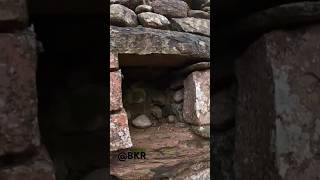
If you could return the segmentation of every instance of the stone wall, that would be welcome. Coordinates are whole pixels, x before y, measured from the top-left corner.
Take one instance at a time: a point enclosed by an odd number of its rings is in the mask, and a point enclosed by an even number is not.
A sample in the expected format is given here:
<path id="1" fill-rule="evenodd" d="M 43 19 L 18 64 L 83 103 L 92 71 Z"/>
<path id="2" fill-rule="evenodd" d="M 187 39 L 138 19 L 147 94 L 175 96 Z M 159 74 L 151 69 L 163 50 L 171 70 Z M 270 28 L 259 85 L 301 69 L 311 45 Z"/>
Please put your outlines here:
<path id="1" fill-rule="evenodd" d="M 26 177 L 33 179 L 54 180 L 55 178 L 52 163 L 45 148 L 40 144 L 40 136 L 37 117 L 37 104 L 36 79 L 37 52 L 35 34 L 32 27 L 27 28 L 28 20 L 26 1 L 22 0 L 14 1 L 0 0 L 0 48 L 1 52 L 0 59 L 0 145 L 0 179 L 11 180 L 23 179 Z"/>

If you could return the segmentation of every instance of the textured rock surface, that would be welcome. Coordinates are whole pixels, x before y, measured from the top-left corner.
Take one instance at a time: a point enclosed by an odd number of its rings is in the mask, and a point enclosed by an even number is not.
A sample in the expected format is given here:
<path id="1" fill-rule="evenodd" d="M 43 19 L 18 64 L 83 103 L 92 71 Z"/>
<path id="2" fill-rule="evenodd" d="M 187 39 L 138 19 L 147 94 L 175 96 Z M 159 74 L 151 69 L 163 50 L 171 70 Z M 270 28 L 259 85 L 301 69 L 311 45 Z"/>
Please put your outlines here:
<path id="1" fill-rule="evenodd" d="M 123 149 L 130 148 L 132 145 L 128 123 L 127 115 L 126 115 L 125 111 L 123 111 L 117 114 L 112 114 L 110 118 L 110 151 L 114 151 L 119 149 Z"/>
<path id="2" fill-rule="evenodd" d="M 0 0 L 0 10 L 1 8 L 0 15 L 0 30 L 8 30 L 14 28 L 21 28 L 25 26 L 26 26 L 28 18 L 27 11 L 27 5 L 25 0 L 18 0 L 14 1 L 10 0 Z"/>
<path id="3" fill-rule="evenodd" d="M 188 17 L 201 18 L 206 19 L 210 19 L 210 14 L 207 12 L 199 10 L 189 10 L 188 13 Z"/>
<path id="4" fill-rule="evenodd" d="M 0 169 L 0 179 L 3 180 L 20 180 L 24 179 L 37 180 L 55 180 L 54 169 L 52 168 L 53 166 L 48 154 L 46 150 L 45 149 L 41 149 L 41 151 L 36 155 L 32 157 L 27 161 L 23 162 L 21 162 L 17 165 L 9 167 L 5 167 Z"/>
<path id="5" fill-rule="evenodd" d="M 184 94 L 183 109 L 183 113 L 184 121 L 193 124 L 197 125 L 201 125 L 210 124 L 210 70 L 207 70 L 203 71 L 196 71 L 192 73 L 185 79 L 184 84 Z"/>
<path id="6" fill-rule="evenodd" d="M 118 4 L 112 4 L 110 7 L 110 21 L 111 25 L 122 26 L 134 27 L 138 25 L 137 14 L 136 16 L 135 12 L 128 8 L 122 5 Z"/>
<path id="7" fill-rule="evenodd" d="M 111 26 L 110 29 L 110 36 L 111 40 L 110 45 L 110 50 L 115 52 L 129 54 L 135 54 L 142 55 L 153 54 L 174 55 L 187 56 L 191 58 L 210 58 L 210 39 L 207 37 L 179 32 L 138 27 L 136 28 L 126 28 Z"/>
<path id="8" fill-rule="evenodd" d="M 153 11 L 152 6 L 146 5 L 140 5 L 136 7 L 135 12 L 137 14 L 144 12 L 152 12 Z"/>
<path id="9" fill-rule="evenodd" d="M 319 171 L 320 167 L 319 156 L 320 148 L 320 135 L 319 126 L 320 122 L 319 105 L 320 99 L 319 82 L 320 63 L 319 58 L 320 26 L 318 25 L 290 31 L 275 31 L 265 35 L 253 44 L 249 48 L 237 65 L 237 74 L 239 81 L 239 105 L 237 113 L 236 153 L 235 155 L 236 179 L 276 179 L 287 180 L 320 179 Z"/>
<path id="10" fill-rule="evenodd" d="M 22 33 L 10 34 L 0 34 L 0 104 L 0 156 L 10 153 L 19 153 L 32 150 L 33 152 L 40 144 L 40 138 L 37 117 L 37 103 L 35 75 L 36 71 L 36 67 L 35 38 L 33 33 L 26 31 Z"/>
<path id="11" fill-rule="evenodd" d="M 188 4 L 186 2 L 179 0 L 154 0 L 151 4 L 154 10 L 154 12 L 165 16 L 169 18 L 187 17 L 187 15 L 189 8 Z"/>
<path id="12" fill-rule="evenodd" d="M 186 18 L 173 18 L 171 19 L 172 27 L 175 30 L 180 31 L 197 34 L 201 35 L 210 36 L 210 20 L 206 19 L 202 19 L 190 17 Z"/>
<path id="13" fill-rule="evenodd" d="M 158 127 L 151 127 L 147 129 L 136 129 L 134 128 L 130 129 L 131 133 L 132 141 L 134 145 L 133 149 L 142 149 L 146 154 L 146 159 L 139 159 L 123 161 L 119 161 L 117 158 L 118 152 L 112 153 L 110 159 L 111 164 L 110 173 L 121 179 L 166 179 L 170 178 L 179 179 L 185 179 L 193 175 L 197 176 L 201 172 L 209 168 L 210 168 L 210 145 L 209 141 L 194 134 L 190 131 L 188 127 L 175 127 L 170 124 L 163 124 Z M 145 143 L 148 142 L 155 141 L 156 138 L 156 143 Z M 135 170 L 132 170 L 133 166 Z"/>
<path id="14" fill-rule="evenodd" d="M 140 23 L 145 27 L 155 28 L 160 29 L 166 29 L 170 24 L 169 20 L 166 17 L 162 15 L 150 12 L 144 12 L 139 14 L 138 13 L 138 18 Z"/>
<path id="15" fill-rule="evenodd" d="M 113 53 L 110 53 L 110 71 L 114 71 L 119 69 L 118 55 Z"/>
<path id="16" fill-rule="evenodd" d="M 121 84 L 122 80 L 121 76 L 121 72 L 119 69 L 118 71 L 110 73 L 110 111 L 120 110 L 123 107 L 122 102 L 122 95 Z"/>
<path id="17" fill-rule="evenodd" d="M 147 116 L 143 114 L 144 115 L 141 115 L 137 117 L 133 120 L 132 119 L 132 124 L 137 128 L 147 128 L 151 126 L 152 124 L 152 123 L 148 116 Z"/>

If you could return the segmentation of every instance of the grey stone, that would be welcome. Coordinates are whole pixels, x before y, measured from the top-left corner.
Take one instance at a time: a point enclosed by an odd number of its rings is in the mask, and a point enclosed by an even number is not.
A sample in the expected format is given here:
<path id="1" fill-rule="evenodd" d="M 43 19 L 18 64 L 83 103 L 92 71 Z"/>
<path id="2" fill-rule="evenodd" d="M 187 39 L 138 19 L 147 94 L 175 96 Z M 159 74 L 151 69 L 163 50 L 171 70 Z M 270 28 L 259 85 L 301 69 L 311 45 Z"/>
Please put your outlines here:
<path id="1" fill-rule="evenodd" d="M 174 93 L 174 94 L 173 98 L 176 103 L 179 103 L 183 101 L 184 95 L 184 90 L 182 89 L 179 90 Z"/>
<path id="2" fill-rule="evenodd" d="M 140 23 L 145 27 L 147 27 L 159 29 L 167 29 L 167 28 L 170 24 L 169 20 L 164 16 L 162 15 L 150 12 L 145 12 L 138 14 L 138 18 Z"/>
<path id="3" fill-rule="evenodd" d="M 190 17 L 186 17 L 188 18 L 173 18 L 171 19 L 172 29 L 174 30 L 191 33 L 203 35 L 208 36 L 210 36 L 210 20 L 206 19 L 202 19 Z"/>
<path id="4" fill-rule="evenodd" d="M 145 12 L 152 12 L 153 11 L 152 6 L 146 5 L 140 5 L 136 7 L 135 12 L 137 14 L 139 14 Z"/>
<path id="5" fill-rule="evenodd" d="M 191 129 L 194 133 L 204 138 L 210 138 L 210 125 L 206 125 L 204 126 L 192 126 Z"/>
<path id="6" fill-rule="evenodd" d="M 155 29 L 147 28 L 134 28 L 126 27 L 128 28 L 120 27 L 110 26 L 110 36 L 111 40 L 110 45 L 110 51 L 119 53 L 143 55 L 158 54 L 175 55 L 183 57 L 187 56 L 189 58 L 184 60 L 190 63 L 190 59 L 210 59 L 210 38 L 202 36 L 186 33 Z M 162 58 L 160 63 L 164 63 Z M 152 61 L 152 58 L 147 60 Z M 174 64 L 174 61 L 169 62 Z M 129 61 L 127 64 L 129 65 Z"/>
<path id="7" fill-rule="evenodd" d="M 151 111 L 151 114 L 157 119 L 161 119 L 163 117 L 162 113 L 162 109 L 161 108 L 157 106 L 153 106 L 150 111 Z"/>
<path id="8" fill-rule="evenodd" d="M 122 5 L 118 4 L 112 4 L 110 7 L 110 21 L 111 25 L 121 26 L 130 27 L 136 27 L 138 24 L 137 16 L 134 11 Z"/>
<path id="9" fill-rule="evenodd" d="M 151 126 L 152 124 L 151 120 L 146 115 L 142 114 L 143 115 L 140 115 L 133 120 L 132 119 L 132 124 L 137 128 L 147 128 Z"/>
<path id="10" fill-rule="evenodd" d="M 287 180 L 320 179 L 319 171 L 320 167 L 319 155 L 320 151 L 320 132 L 319 134 L 320 114 L 319 108 L 320 96 L 319 76 L 320 68 L 319 52 L 320 42 L 320 27 L 318 23 L 317 25 L 309 26 L 288 31 L 274 31 L 264 35 L 251 45 L 236 64 L 237 78 L 239 82 L 237 114 L 236 113 L 237 127 L 235 145 L 235 165 L 236 179 L 272 179 Z"/>
<path id="11" fill-rule="evenodd" d="M 165 16 L 168 18 L 174 18 L 187 17 L 187 13 L 189 9 L 189 7 L 187 3 L 183 1 L 179 0 L 154 0 L 151 4 L 154 10 L 154 12 Z"/>
<path id="12" fill-rule="evenodd" d="M 175 122 L 176 121 L 176 117 L 173 115 L 169 115 L 168 118 L 168 122 L 171 123 Z"/>
<path id="13" fill-rule="evenodd" d="M 201 18 L 206 19 L 210 19 L 210 14 L 207 12 L 200 10 L 189 10 L 188 13 L 188 17 Z"/>

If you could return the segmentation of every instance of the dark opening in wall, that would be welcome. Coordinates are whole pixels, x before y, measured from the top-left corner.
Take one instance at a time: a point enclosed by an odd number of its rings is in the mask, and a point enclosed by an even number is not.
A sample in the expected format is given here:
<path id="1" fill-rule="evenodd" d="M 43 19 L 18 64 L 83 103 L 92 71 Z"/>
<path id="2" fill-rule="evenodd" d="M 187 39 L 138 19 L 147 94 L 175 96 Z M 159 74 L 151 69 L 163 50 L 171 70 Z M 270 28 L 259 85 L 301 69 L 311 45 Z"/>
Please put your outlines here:
<path id="1" fill-rule="evenodd" d="M 104 16 L 82 15 L 61 15 L 31 14 L 31 22 L 34 26 L 38 41 L 39 49 L 37 71 L 38 117 L 41 134 L 42 142 L 46 147 L 53 161 L 57 180 L 77 180 L 81 179 L 89 173 L 97 169 L 106 168 L 107 163 L 106 152 L 107 122 L 105 116 L 105 111 L 108 102 L 107 99 L 107 65 L 108 53 L 106 45 L 106 21 Z"/>
<path id="2" fill-rule="evenodd" d="M 187 160 L 183 157 L 190 157 L 190 164 L 194 160 L 199 163 L 200 169 L 207 167 L 209 152 L 209 140 L 199 136 L 192 132 L 192 125 L 183 120 L 183 106 L 185 98 L 184 93 L 184 81 L 189 74 L 178 73 L 192 63 L 202 60 L 197 59 L 191 60 L 182 56 L 178 56 L 153 54 L 149 55 L 119 54 L 118 58 L 122 75 L 122 94 L 123 106 L 127 114 L 130 134 L 133 146 L 130 151 L 144 151 L 147 160 L 128 160 L 122 163 L 117 158 L 119 151 L 113 152 L 111 158 L 111 174 L 124 179 L 160 179 L 177 178 L 186 179 L 185 175 L 192 173 L 192 170 L 185 166 Z M 132 167 L 136 170 L 131 171 Z"/>

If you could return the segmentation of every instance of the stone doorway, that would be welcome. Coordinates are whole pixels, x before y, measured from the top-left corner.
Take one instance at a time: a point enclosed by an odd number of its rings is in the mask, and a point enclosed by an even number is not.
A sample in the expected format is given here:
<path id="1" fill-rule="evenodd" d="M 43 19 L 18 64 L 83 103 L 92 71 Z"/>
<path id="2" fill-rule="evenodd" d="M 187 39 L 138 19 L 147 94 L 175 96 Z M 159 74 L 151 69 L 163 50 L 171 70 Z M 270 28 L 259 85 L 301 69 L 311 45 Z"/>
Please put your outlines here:
<path id="1" fill-rule="evenodd" d="M 163 55 L 111 54 L 111 84 L 114 84 L 115 90 L 111 92 L 111 105 L 113 117 L 111 120 L 111 130 L 110 134 L 111 138 L 111 147 L 113 151 L 111 154 L 111 174 L 123 179 L 133 178 L 138 179 L 144 177 L 154 179 L 176 177 L 182 178 L 195 173 L 190 168 L 185 166 L 187 162 L 199 166 L 198 172 L 204 172 L 208 170 L 209 166 L 209 131 L 210 116 L 197 119 L 195 114 L 194 120 L 191 114 L 196 113 L 194 106 L 182 107 L 192 104 L 203 103 L 202 108 L 209 108 L 210 104 L 205 100 L 194 100 L 198 97 L 193 85 L 209 93 L 209 72 L 210 63 L 206 62 L 194 63 L 187 62 L 185 58 L 179 56 Z M 146 155 L 147 160 L 129 160 L 125 162 L 121 162 L 117 159 L 118 153 L 138 150 L 143 151 Z M 199 79 L 205 79 L 205 83 L 201 83 Z M 205 122 L 196 121 L 207 119 L 209 121 Z M 119 124 L 113 131 L 112 126 Z M 205 94 L 206 98 L 210 98 L 210 94 Z M 129 171 L 133 166 L 136 171 Z M 122 132 L 120 137 L 118 132 Z M 116 79 L 120 82 L 115 83 Z M 187 158 L 189 156 L 191 160 Z"/>

